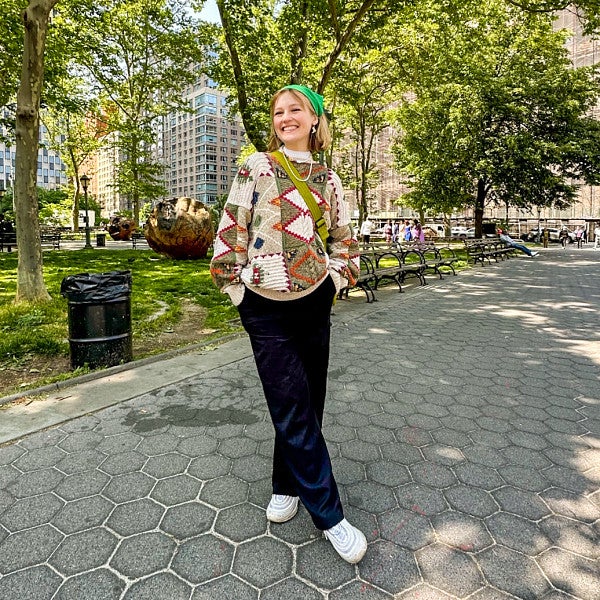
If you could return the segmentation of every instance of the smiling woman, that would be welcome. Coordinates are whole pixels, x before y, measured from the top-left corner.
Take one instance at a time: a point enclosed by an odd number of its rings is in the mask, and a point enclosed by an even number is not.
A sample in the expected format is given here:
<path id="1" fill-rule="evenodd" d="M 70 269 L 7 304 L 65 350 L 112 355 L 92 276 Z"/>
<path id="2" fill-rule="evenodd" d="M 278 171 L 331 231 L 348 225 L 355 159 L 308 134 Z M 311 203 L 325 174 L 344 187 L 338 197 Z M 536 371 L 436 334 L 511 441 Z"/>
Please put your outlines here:
<path id="1" fill-rule="evenodd" d="M 259 152 L 252 155 L 240 169 L 229 194 L 215 242 L 211 271 L 216 284 L 237 305 L 242 324 L 249 335 L 257 367 L 276 433 L 273 456 L 272 495 L 266 511 L 268 521 L 280 523 L 292 520 L 302 502 L 317 528 L 323 531 L 341 557 L 352 564 L 360 561 L 366 550 L 366 536 L 345 519 L 322 429 L 330 344 L 331 308 L 336 292 L 359 275 L 358 245 L 352 234 L 349 211 L 339 177 L 325 165 L 314 161 L 312 154 L 328 148 L 331 138 L 321 95 L 304 86 L 293 84 L 280 89 L 270 102 L 271 131 L 267 153 Z"/>

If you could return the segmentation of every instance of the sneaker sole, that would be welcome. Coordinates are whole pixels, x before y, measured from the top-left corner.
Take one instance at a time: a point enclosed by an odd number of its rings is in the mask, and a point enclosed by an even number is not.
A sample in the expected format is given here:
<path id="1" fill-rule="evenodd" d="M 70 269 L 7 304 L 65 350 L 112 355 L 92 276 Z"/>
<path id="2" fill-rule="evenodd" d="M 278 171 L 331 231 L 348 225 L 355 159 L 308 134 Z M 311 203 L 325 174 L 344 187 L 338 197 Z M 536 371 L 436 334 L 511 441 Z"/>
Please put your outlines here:
<path id="1" fill-rule="evenodd" d="M 293 511 L 290 515 L 280 516 L 274 515 L 270 515 L 267 511 L 267 519 L 271 522 L 278 523 L 282 523 L 286 522 L 290 520 L 297 514 L 299 506 L 299 502 L 296 502 L 295 507 Z"/>

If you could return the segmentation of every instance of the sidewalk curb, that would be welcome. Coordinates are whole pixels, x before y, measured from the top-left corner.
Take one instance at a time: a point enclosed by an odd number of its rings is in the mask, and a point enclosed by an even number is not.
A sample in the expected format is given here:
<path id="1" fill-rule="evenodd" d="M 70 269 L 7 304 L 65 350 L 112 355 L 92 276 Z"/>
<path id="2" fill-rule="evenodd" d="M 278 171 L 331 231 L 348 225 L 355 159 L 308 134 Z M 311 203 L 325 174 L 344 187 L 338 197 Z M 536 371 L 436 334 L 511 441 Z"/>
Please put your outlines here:
<path id="1" fill-rule="evenodd" d="M 98 370 L 68 379 L 41 386 L 36 388 L 32 388 L 3 397 L 0 397 L 0 406 L 25 398 L 50 393 L 72 387 L 76 385 L 93 381 L 150 364 L 182 355 L 198 351 L 211 346 L 218 345 L 245 335 L 244 332 L 239 332 L 230 334 L 214 339 L 209 342 L 201 342 L 174 349 L 169 351 L 103 369 Z"/>

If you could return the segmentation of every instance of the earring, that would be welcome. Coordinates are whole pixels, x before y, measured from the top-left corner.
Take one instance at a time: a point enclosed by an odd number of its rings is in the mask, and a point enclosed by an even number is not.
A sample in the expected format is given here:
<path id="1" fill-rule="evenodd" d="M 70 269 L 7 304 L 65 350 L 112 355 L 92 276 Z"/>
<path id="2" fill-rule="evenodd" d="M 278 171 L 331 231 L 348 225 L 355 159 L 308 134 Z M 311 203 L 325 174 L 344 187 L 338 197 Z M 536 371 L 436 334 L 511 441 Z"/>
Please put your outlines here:
<path id="1" fill-rule="evenodd" d="M 313 124 L 311 130 L 311 134 L 314 135 L 316 134 L 316 125 Z"/>

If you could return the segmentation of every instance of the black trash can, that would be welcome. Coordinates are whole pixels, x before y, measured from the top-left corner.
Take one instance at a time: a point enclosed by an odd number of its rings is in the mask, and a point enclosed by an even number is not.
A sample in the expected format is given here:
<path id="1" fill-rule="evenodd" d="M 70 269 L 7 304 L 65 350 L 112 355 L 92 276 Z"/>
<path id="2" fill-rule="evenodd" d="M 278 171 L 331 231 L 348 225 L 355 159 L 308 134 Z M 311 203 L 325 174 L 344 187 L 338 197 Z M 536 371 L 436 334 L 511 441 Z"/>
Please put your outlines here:
<path id="1" fill-rule="evenodd" d="M 131 306 L 130 300 L 131 288 L 131 271 L 114 271 L 104 273 L 80 274 L 65 277 L 61 284 L 61 294 L 68 299 L 68 315 L 71 364 L 73 369 L 86 365 L 91 368 L 106 367 L 132 361 Z"/>
<path id="2" fill-rule="evenodd" d="M 104 233 L 100 233 L 96 234 L 96 243 L 97 247 L 105 247 L 106 245 L 106 234 Z"/>

